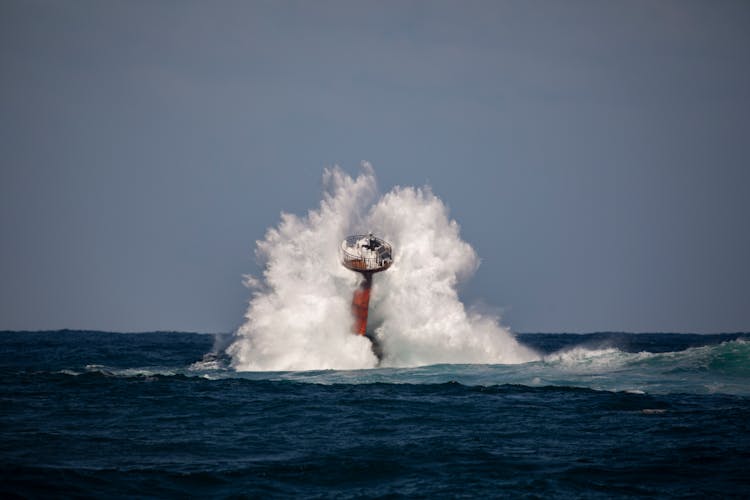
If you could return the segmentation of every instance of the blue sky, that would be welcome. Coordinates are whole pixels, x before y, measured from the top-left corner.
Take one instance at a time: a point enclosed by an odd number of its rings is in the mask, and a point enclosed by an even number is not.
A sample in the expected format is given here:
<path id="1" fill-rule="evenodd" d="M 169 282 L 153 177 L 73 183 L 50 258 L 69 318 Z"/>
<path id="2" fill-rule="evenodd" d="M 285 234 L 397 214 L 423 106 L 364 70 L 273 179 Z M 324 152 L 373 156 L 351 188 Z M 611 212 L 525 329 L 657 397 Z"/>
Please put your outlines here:
<path id="1" fill-rule="evenodd" d="M 718 332 L 750 329 L 750 244 L 747 194 L 750 183 L 750 6 L 745 2 L 544 2 L 64 2 L 7 1 L 0 4 L 0 272 L 0 328 L 229 331 L 240 324 L 250 292 L 242 286 L 242 274 L 261 272 L 253 256 L 254 244 L 284 211 L 301 214 L 319 203 L 322 168 L 336 163 L 353 174 L 362 159 L 373 163 L 383 192 L 395 185 L 428 185 L 444 200 L 483 261 L 478 273 L 461 288 L 466 303 L 497 309 L 514 331 L 584 331 L 605 330 Z"/>

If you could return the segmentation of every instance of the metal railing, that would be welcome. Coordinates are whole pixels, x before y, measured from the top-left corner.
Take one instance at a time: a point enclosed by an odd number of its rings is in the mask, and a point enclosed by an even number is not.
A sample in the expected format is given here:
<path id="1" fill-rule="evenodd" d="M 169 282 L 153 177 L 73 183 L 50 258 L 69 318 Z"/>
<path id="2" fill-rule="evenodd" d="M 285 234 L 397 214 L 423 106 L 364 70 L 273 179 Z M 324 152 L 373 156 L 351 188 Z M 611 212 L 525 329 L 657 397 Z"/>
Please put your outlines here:
<path id="1" fill-rule="evenodd" d="M 378 272 L 388 269 L 392 263 L 392 246 L 388 243 L 381 239 L 370 235 L 352 235 L 345 239 L 340 247 L 341 261 L 344 266 L 355 271 L 365 271 Z M 371 245 L 376 248 L 368 248 L 377 254 L 373 257 L 366 257 L 360 254 L 352 253 L 346 249 L 354 247 L 359 249 L 363 246 L 358 243 L 363 240 L 367 240 L 366 245 Z"/>

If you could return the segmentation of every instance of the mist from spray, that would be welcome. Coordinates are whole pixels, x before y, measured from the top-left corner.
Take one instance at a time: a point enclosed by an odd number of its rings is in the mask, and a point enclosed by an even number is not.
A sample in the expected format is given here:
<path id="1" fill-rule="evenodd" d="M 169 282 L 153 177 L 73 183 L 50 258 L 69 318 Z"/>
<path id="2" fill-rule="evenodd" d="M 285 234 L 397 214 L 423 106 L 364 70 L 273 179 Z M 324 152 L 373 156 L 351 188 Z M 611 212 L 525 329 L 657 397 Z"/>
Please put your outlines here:
<path id="1" fill-rule="evenodd" d="M 280 225 L 268 230 L 263 240 L 257 242 L 256 256 L 266 265 L 262 278 L 248 278 L 248 284 L 254 290 L 244 321 L 227 350 L 234 368 L 241 371 L 344 369 L 359 369 L 380 366 L 418 366 L 442 363 L 521 363 L 539 359 L 536 353 L 518 343 L 507 329 L 499 325 L 497 318 L 468 312 L 458 297 L 457 284 L 477 270 L 479 260 L 471 247 L 460 238 L 458 224 L 449 218 L 447 206 L 427 188 L 397 187 L 378 198 L 374 170 L 365 162 L 360 173 L 355 179 L 336 167 L 324 171 L 323 180 L 325 188 L 320 207 L 303 217 L 282 213 Z M 351 297 L 362 276 L 343 267 L 338 260 L 337 246 L 347 235 L 372 231 L 394 246 L 394 262 L 390 270 L 375 275 L 370 306 L 369 328 L 380 345 L 383 354 L 380 362 L 373 353 L 370 339 L 352 334 Z"/>

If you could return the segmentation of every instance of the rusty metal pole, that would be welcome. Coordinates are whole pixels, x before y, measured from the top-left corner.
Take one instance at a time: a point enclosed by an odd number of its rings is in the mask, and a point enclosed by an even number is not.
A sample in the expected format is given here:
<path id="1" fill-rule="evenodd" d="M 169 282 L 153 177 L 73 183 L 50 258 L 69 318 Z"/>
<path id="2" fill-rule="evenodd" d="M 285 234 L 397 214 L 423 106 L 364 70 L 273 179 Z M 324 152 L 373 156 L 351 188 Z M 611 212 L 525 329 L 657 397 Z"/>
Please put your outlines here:
<path id="1" fill-rule="evenodd" d="M 367 324 L 369 304 L 372 284 L 372 272 L 362 272 L 363 279 L 353 294 L 352 305 L 352 311 L 355 321 L 353 327 L 353 332 L 359 335 L 365 336 L 367 331 Z"/>

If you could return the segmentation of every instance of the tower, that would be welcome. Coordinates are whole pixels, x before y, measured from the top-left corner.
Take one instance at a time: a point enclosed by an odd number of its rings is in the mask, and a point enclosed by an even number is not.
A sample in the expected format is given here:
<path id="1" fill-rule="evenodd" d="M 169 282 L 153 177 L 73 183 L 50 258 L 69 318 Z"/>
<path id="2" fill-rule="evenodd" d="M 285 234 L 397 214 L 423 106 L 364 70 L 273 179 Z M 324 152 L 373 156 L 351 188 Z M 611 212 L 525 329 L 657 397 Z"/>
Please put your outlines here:
<path id="1" fill-rule="evenodd" d="M 340 246 L 341 262 L 345 267 L 362 275 L 362 280 L 353 295 L 352 304 L 352 310 L 355 320 L 352 331 L 356 334 L 366 336 L 367 332 L 367 323 L 369 303 L 373 274 L 386 270 L 392 265 L 392 245 L 370 233 L 366 235 L 355 235 L 347 237 Z"/>

